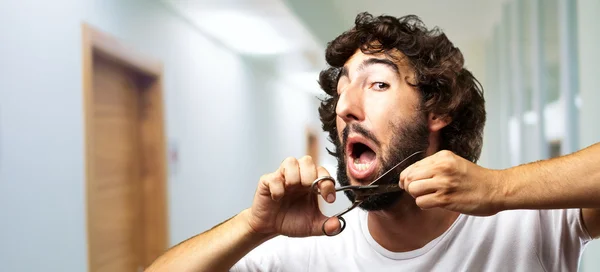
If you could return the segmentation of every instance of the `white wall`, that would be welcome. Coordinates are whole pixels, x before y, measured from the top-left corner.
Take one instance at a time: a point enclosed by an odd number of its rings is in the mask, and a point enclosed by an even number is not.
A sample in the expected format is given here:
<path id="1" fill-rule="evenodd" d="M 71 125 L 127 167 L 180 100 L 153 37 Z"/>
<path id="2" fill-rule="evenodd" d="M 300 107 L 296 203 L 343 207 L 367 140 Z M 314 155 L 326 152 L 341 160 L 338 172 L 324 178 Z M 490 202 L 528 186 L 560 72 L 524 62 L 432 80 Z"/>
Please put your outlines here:
<path id="1" fill-rule="evenodd" d="M 83 126 L 82 119 L 80 31 L 79 20 L 75 14 L 82 11 L 84 5 L 65 1 L 4 1 L 0 3 L 0 76 L 0 196 L 0 261 L 3 271 L 85 271 L 86 265 L 85 228 L 83 198 Z"/>
<path id="2" fill-rule="evenodd" d="M 600 109 L 598 106 L 600 103 L 600 78 L 598 75 L 598 63 L 600 63 L 600 53 L 597 48 L 600 48 L 600 31 L 597 27 L 600 23 L 598 16 L 600 13 L 600 1 L 594 0 L 578 0 L 578 30 L 579 71 L 580 94 L 582 102 L 580 113 L 580 147 L 584 148 L 595 143 L 600 142 L 600 128 L 598 118 L 600 115 Z M 582 260 L 582 267 L 581 271 L 585 272 L 600 271 L 600 241 L 594 241 L 588 245 Z"/>
<path id="3" fill-rule="evenodd" d="M 221 48 L 209 39 L 196 31 L 161 4 L 150 1 L 89 0 L 83 1 L 56 0 L 57 1 L 0 1 L 0 123 L 0 266 L 2 271 L 85 271 L 87 267 L 84 185 L 84 166 L 81 63 L 81 22 L 85 21 L 165 63 L 165 96 L 168 140 L 178 144 L 181 159 L 176 171 L 169 179 L 170 240 L 173 244 L 205 230 L 249 206 L 259 176 L 278 167 L 279 162 L 289 155 L 302 156 L 305 149 L 304 123 L 315 123 L 314 102 L 309 95 L 273 87 L 270 69 L 262 71 L 238 56 Z"/>

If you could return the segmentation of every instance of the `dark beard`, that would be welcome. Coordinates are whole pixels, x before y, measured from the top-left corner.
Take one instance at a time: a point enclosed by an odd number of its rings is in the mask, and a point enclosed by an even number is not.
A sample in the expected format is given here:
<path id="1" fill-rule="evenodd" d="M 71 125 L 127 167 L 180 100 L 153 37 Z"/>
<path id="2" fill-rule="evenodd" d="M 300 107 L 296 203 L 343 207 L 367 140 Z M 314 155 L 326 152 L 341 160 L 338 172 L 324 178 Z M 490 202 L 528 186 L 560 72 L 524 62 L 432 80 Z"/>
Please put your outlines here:
<path id="1" fill-rule="evenodd" d="M 414 120 L 410 121 L 404 126 L 398 123 L 390 123 L 390 130 L 397 132 L 392 137 L 388 154 L 378 154 L 377 160 L 381 158 L 381 167 L 377 176 L 380 176 L 407 157 L 418 151 L 425 151 L 429 145 L 428 139 L 429 132 L 427 126 L 427 119 L 420 115 Z M 341 146 L 336 147 L 339 152 L 337 172 L 337 179 L 342 186 L 351 185 L 347 172 L 345 148 L 350 131 L 360 134 L 379 145 L 377 139 L 367 130 L 357 124 L 353 124 L 345 127 L 342 137 Z M 392 192 L 368 197 L 358 206 L 368 211 L 383 210 L 388 209 L 398 201 L 404 194 L 403 190 L 398 192 Z M 398 183 L 400 174 L 404 168 L 397 169 L 391 179 L 378 181 L 378 184 L 391 184 Z M 350 201 L 354 202 L 356 195 L 351 191 L 343 191 Z M 419 155 L 421 160 L 425 155 Z"/>

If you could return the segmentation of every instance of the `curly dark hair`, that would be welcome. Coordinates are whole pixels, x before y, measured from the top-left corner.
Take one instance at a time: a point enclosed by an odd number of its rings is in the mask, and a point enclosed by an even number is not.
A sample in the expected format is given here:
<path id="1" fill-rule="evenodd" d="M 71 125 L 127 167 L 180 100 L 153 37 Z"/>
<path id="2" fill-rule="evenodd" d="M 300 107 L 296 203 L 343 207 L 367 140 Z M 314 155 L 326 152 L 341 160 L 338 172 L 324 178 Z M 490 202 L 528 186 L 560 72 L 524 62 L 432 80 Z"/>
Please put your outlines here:
<path id="1" fill-rule="evenodd" d="M 365 11 L 356 17 L 355 26 L 342 34 L 329 43 L 326 50 L 326 61 L 330 67 L 320 72 L 319 83 L 322 89 L 327 93 L 327 97 L 321 101 L 319 111 L 322 127 L 329 135 L 329 139 L 336 148 L 327 152 L 337 157 L 340 144 L 336 129 L 336 107 L 338 99 L 337 86 L 341 69 L 348 59 L 359 49 L 366 54 L 384 53 L 391 58 L 400 51 L 414 71 L 414 82 L 407 82 L 421 92 L 421 110 L 425 112 L 450 117 L 452 122 L 440 131 L 440 148 L 451 151 L 472 162 L 477 162 L 481 152 L 483 132 L 486 116 L 482 86 L 469 70 L 464 68 L 464 59 L 462 54 L 440 29 L 434 28 L 429 31 L 419 17 L 411 15 L 398 18 L 384 15 L 375 17 Z"/>

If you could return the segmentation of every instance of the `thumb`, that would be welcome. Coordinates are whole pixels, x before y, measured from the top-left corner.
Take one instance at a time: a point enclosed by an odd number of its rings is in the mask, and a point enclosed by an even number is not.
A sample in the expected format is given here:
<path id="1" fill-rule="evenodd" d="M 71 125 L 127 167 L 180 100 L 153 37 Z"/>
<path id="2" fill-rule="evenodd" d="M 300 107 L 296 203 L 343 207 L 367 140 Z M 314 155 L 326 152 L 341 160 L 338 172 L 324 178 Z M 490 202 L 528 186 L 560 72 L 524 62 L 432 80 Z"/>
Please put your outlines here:
<path id="1" fill-rule="evenodd" d="M 340 233 L 344 228 L 346 223 L 344 219 L 340 217 L 325 217 L 323 214 L 320 219 L 321 220 L 316 220 L 315 224 L 313 224 L 313 235 L 317 236 L 326 235 L 330 236 L 334 236 Z"/>

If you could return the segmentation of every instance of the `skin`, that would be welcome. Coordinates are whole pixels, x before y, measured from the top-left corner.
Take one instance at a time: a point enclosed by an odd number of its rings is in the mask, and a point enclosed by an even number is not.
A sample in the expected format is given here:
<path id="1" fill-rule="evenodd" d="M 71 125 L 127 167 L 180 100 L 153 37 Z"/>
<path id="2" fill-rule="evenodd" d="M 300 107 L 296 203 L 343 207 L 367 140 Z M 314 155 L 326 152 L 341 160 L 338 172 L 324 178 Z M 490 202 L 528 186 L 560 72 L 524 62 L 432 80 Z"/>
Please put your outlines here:
<path id="1" fill-rule="evenodd" d="M 503 170 L 493 170 L 484 168 L 466 160 L 450 152 L 443 151 L 414 164 L 402 172 L 399 185 L 409 192 L 416 200 L 417 205 L 425 209 L 442 208 L 467 214 L 485 216 L 495 214 L 504 210 L 525 209 L 554 209 L 581 208 L 584 225 L 592 238 L 600 238 L 600 174 L 598 163 L 600 156 L 600 145 L 598 143 L 572 154 L 548 160 L 531 163 Z"/>
<path id="2" fill-rule="evenodd" d="M 374 134 L 381 144 L 375 151 L 378 154 L 387 154 L 390 149 L 389 145 L 395 132 L 388 129 L 390 121 L 401 124 L 416 118 L 417 110 L 420 104 L 420 97 L 418 91 L 408 84 L 414 80 L 414 74 L 412 70 L 402 59 L 402 55 L 396 54 L 393 58 L 401 61 L 395 61 L 389 58 L 384 54 L 367 54 L 357 51 L 346 63 L 338 84 L 338 90 L 339 98 L 336 110 L 336 127 L 340 136 L 346 126 L 356 122 Z M 440 235 L 451 225 L 458 216 L 457 212 L 441 209 L 422 210 L 415 203 L 414 199 L 407 197 L 403 197 L 391 209 L 369 212 L 368 223 L 371 234 L 376 241 L 385 248 L 392 251 L 407 251 L 419 248 Z M 439 131 L 448 124 L 447 119 L 431 114 L 427 120 L 430 133 L 428 155 L 435 153 L 439 148 Z M 351 185 L 366 185 L 355 179 L 349 174 Z M 386 60 L 393 64 L 377 63 L 371 59 Z"/>
<path id="3" fill-rule="evenodd" d="M 427 118 L 429 133 L 429 156 L 405 169 L 400 175 L 399 183 L 408 194 L 387 210 L 369 212 L 368 223 L 371 234 L 376 241 L 388 250 L 399 252 L 418 249 L 444 232 L 456 219 L 460 213 L 484 216 L 493 215 L 503 210 L 518 209 L 582 208 L 584 224 L 592 237 L 600 237 L 600 169 L 597 165 L 600 158 L 600 143 L 579 152 L 555 159 L 533 163 L 503 170 L 490 170 L 467 161 L 448 151 L 439 151 L 439 131 L 452 121 L 446 117 L 431 115 Z M 156 260 L 147 271 L 226 271 L 255 247 L 268 240 L 279 235 L 302 237 L 323 235 L 320 228 L 326 218 L 319 210 L 316 195 L 310 192 L 310 186 L 317 177 L 330 175 L 324 168 L 316 165 L 310 157 L 288 158 L 273 172 L 260 177 L 252 206 L 210 230 L 191 238 L 172 248 Z M 357 52 L 346 64 L 347 75 L 339 80 L 338 91 L 340 98 L 336 107 L 338 134 L 348 124 L 358 122 L 373 133 L 382 144 L 376 148 L 377 154 L 385 154 L 393 132 L 387 129 L 390 122 L 401 122 L 412 119 L 419 102 L 418 92 L 408 84 L 413 74 L 409 66 L 400 61 L 395 61 L 396 69 L 387 64 L 371 62 L 368 66 L 365 61 L 372 58 L 386 59 L 386 55 L 367 55 Z M 319 183 L 322 197 L 331 203 L 335 200 L 334 185 L 330 180 Z M 340 225 L 337 220 L 329 220 L 325 230 L 329 233 L 338 232 Z M 350 176 L 352 185 L 363 184 Z"/>

